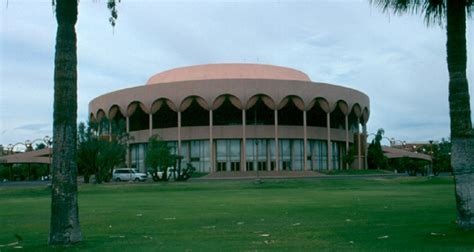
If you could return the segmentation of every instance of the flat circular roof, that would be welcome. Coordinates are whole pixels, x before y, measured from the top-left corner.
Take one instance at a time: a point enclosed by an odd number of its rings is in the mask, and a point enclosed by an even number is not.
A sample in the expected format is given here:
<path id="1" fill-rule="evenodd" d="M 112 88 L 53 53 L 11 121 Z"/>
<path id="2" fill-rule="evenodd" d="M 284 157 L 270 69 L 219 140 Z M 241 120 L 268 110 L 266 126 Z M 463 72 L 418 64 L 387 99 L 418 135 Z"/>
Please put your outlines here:
<path id="1" fill-rule="evenodd" d="M 256 64 L 213 64 L 199 65 L 172 69 L 154 75 L 147 81 L 146 85 L 175 82 L 199 80 L 232 79 L 259 79 L 282 80 L 311 81 L 309 77 L 303 72 L 290 68 L 270 65 Z"/>

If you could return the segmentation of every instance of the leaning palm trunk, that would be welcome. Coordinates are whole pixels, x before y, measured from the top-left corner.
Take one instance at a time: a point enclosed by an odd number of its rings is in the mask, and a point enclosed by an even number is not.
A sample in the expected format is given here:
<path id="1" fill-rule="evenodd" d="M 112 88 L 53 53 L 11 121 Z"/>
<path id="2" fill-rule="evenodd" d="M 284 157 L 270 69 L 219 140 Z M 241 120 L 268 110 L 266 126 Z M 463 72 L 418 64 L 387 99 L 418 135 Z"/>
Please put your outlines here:
<path id="1" fill-rule="evenodd" d="M 453 169 L 455 184 L 455 189 L 457 208 L 457 218 L 458 226 L 463 229 L 474 229 L 474 137 L 471 119 L 469 90 L 466 74 L 466 66 L 467 62 L 466 49 L 466 7 L 464 1 L 458 0 L 447 0 L 447 60 L 449 75 L 449 101 L 451 124 L 452 158 L 451 162 Z"/>
<path id="2" fill-rule="evenodd" d="M 54 77 L 54 104 L 53 127 L 53 136 L 52 191 L 51 214 L 49 241 L 50 245 L 64 245 L 80 241 L 82 237 L 80 229 L 78 216 L 77 183 L 76 142 L 77 94 L 77 70 L 76 39 L 75 24 L 77 20 L 77 0 L 56 0 L 56 17 L 58 25 L 56 39 L 56 47 Z"/>

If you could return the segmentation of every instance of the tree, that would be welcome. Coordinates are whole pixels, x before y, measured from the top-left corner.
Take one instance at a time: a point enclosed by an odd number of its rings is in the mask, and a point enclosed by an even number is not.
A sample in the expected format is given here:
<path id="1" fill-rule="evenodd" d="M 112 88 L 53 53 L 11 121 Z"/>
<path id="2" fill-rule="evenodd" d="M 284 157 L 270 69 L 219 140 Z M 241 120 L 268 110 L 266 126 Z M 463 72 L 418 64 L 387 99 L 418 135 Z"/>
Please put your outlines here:
<path id="1" fill-rule="evenodd" d="M 350 168 L 355 159 L 357 154 L 357 149 L 356 151 L 355 145 L 351 145 L 346 155 L 345 153 L 342 158 L 343 164 L 344 162 L 344 167 L 348 167 Z"/>
<path id="2" fill-rule="evenodd" d="M 110 125 L 113 126 L 110 132 L 112 135 L 110 138 L 108 128 L 110 121 L 104 118 L 100 123 L 89 121 L 87 126 L 81 122 L 78 127 L 78 144 L 77 159 L 79 171 L 84 175 L 84 182 L 89 183 L 90 175 L 95 174 L 96 181 L 97 183 L 108 182 L 112 175 L 112 169 L 117 166 L 123 164 L 125 160 L 126 150 L 126 143 L 129 138 L 127 133 L 123 131 L 123 127 L 113 125 L 121 125 L 124 122 L 111 122 Z M 100 125 L 107 125 L 107 128 L 101 128 Z M 107 134 L 103 134 L 105 130 Z"/>
<path id="3" fill-rule="evenodd" d="M 107 125 L 106 127 L 99 127 L 95 129 L 97 133 L 99 140 L 99 149 L 97 155 L 97 164 L 96 179 L 99 184 L 103 181 L 107 182 L 111 179 L 112 175 L 112 171 L 114 167 L 124 164 L 125 160 L 126 153 L 127 147 L 127 143 L 130 139 L 129 135 L 126 131 L 125 120 L 117 121 L 108 122 L 110 121 L 104 118 L 101 123 Z M 109 130 L 108 127 L 111 126 L 110 131 L 104 134 L 104 130 Z M 108 135 L 110 132 L 110 136 Z"/>
<path id="4" fill-rule="evenodd" d="M 452 171 L 451 166 L 451 144 L 449 140 L 442 139 L 438 144 L 434 145 L 433 146 L 433 168 L 434 172 L 438 173 L 441 172 L 450 172 Z"/>
<path id="5" fill-rule="evenodd" d="M 97 168 L 97 158 L 99 143 L 98 138 L 94 136 L 89 122 L 89 128 L 83 123 L 81 122 L 78 127 L 78 148 L 77 159 L 78 167 L 79 171 L 83 174 L 85 183 L 89 183 L 90 176 L 96 172 Z"/>
<path id="6" fill-rule="evenodd" d="M 432 158 L 433 174 L 438 176 L 440 172 L 452 172 L 451 166 L 450 161 L 451 163 L 451 145 L 450 141 L 443 138 L 440 142 L 436 143 L 429 143 L 421 145 L 417 145 L 416 151 L 423 154 L 430 155 Z"/>
<path id="7" fill-rule="evenodd" d="M 77 96 L 77 54 L 75 25 L 77 21 L 78 9 L 77 0 L 56 0 L 55 5 L 57 25 L 54 77 L 54 101 L 53 124 L 53 144 L 52 169 L 52 191 L 51 216 L 49 240 L 49 244 L 56 245 L 70 244 L 83 240 L 79 223 L 78 210 L 77 185 L 76 142 Z"/>
<path id="8" fill-rule="evenodd" d="M 146 162 L 147 166 L 153 168 L 153 179 L 156 181 L 161 180 L 158 176 L 158 171 L 162 172 L 162 176 L 161 181 L 168 181 L 168 176 L 167 172 L 168 168 L 175 164 L 176 156 L 172 155 L 169 147 L 166 142 L 162 140 L 159 136 L 156 135 L 149 138 L 148 146 L 146 158 Z"/>
<path id="9" fill-rule="evenodd" d="M 36 144 L 36 145 L 34 149 L 37 150 L 45 149 L 47 147 L 45 143 L 40 143 Z"/>
<path id="10" fill-rule="evenodd" d="M 53 127 L 53 134 L 52 183 L 52 196 L 49 241 L 49 245 L 66 245 L 81 241 L 82 237 L 78 215 L 77 181 L 76 140 L 77 131 L 76 127 L 77 115 L 77 41 L 75 27 L 78 15 L 78 0 L 53 0 L 55 10 L 57 26 L 55 53 L 54 82 Z M 110 23 L 114 26 L 117 17 L 116 0 L 108 0 L 107 6 L 111 11 Z"/>
<path id="11" fill-rule="evenodd" d="M 384 131 L 383 129 L 378 129 L 378 130 L 375 137 L 369 145 L 368 148 L 368 153 L 367 157 L 368 161 L 368 165 L 370 169 L 386 169 L 388 166 L 388 161 L 383 152 L 381 145 L 381 141 L 383 137 Z"/>
<path id="12" fill-rule="evenodd" d="M 449 95 L 450 125 L 452 149 L 451 164 L 453 169 L 457 210 L 457 223 L 459 228 L 474 230 L 474 131 L 472 127 L 468 81 L 466 75 L 467 56 L 466 41 L 466 17 L 470 12 L 474 5 L 474 0 L 368 0 L 372 3 L 380 7 L 385 11 L 392 10 L 395 14 L 411 13 L 424 14 L 427 24 L 437 23 L 442 24 L 446 19 L 447 41 L 446 45 L 447 51 L 447 62 L 449 77 Z"/>

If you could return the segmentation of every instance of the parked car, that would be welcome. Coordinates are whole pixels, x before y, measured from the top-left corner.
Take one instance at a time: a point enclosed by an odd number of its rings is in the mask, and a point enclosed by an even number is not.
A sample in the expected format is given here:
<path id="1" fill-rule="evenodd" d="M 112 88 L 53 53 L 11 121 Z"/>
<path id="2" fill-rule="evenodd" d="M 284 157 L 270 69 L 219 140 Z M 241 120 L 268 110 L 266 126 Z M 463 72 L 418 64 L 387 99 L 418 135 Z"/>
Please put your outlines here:
<path id="1" fill-rule="evenodd" d="M 112 176 L 112 180 L 117 181 L 127 181 L 131 180 L 136 181 L 145 181 L 147 178 L 147 174 L 138 172 L 134 169 L 130 168 L 118 168 L 113 170 Z"/>

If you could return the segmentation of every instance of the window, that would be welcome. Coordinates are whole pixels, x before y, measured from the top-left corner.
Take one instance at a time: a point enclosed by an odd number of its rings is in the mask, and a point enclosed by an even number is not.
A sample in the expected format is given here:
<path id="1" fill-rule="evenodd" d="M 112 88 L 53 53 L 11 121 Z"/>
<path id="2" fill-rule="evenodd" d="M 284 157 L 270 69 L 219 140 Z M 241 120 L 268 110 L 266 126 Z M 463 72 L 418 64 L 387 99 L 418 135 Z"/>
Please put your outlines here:
<path id="1" fill-rule="evenodd" d="M 291 170 L 291 161 L 283 161 L 282 164 L 282 170 Z"/>
<path id="2" fill-rule="evenodd" d="M 327 141 L 315 140 L 308 140 L 308 160 L 311 162 L 308 162 L 311 169 L 312 170 L 320 170 L 327 169 Z"/>
<path id="3" fill-rule="evenodd" d="M 251 161 L 247 162 L 246 161 L 246 165 L 247 171 L 253 171 L 254 169 L 253 162 Z"/>
<path id="4" fill-rule="evenodd" d="M 132 168 L 136 168 L 136 169 L 144 171 L 145 169 L 145 164 L 147 148 L 147 144 L 145 143 L 142 143 L 138 144 L 133 144 L 130 146 L 131 156 L 130 164 Z"/>
<path id="5" fill-rule="evenodd" d="M 273 171 L 275 170 L 275 166 L 276 162 L 275 161 L 271 161 L 270 164 L 270 170 Z"/>
<path id="6" fill-rule="evenodd" d="M 240 170 L 240 159 L 241 151 L 240 140 L 216 140 L 216 159 L 218 163 L 222 163 L 222 171 L 236 171 Z"/>
<path id="7" fill-rule="evenodd" d="M 231 171 L 240 171 L 240 162 L 231 162 Z"/>
<path id="8" fill-rule="evenodd" d="M 267 162 L 265 161 L 259 161 L 258 164 L 258 170 L 260 171 L 267 170 L 266 168 Z"/>
<path id="9" fill-rule="evenodd" d="M 226 171 L 226 162 L 217 162 L 217 171 Z"/>
<path id="10" fill-rule="evenodd" d="M 256 169 L 264 171 L 269 170 L 276 170 L 276 160 L 275 141 L 272 139 L 248 139 L 246 142 L 246 150 L 247 170 L 251 171 Z"/>
<path id="11" fill-rule="evenodd" d="M 209 172 L 210 164 L 209 141 L 203 140 L 194 140 L 192 141 L 183 141 L 181 144 L 181 154 L 183 157 L 182 163 L 182 167 L 185 167 L 186 163 L 190 163 L 198 172 Z"/>

